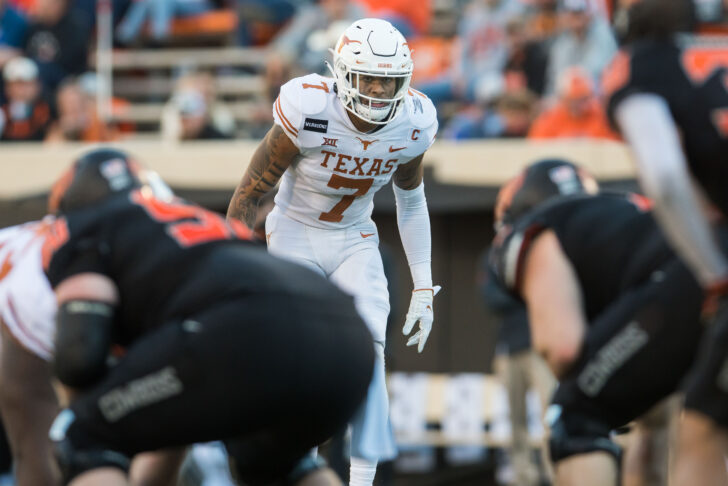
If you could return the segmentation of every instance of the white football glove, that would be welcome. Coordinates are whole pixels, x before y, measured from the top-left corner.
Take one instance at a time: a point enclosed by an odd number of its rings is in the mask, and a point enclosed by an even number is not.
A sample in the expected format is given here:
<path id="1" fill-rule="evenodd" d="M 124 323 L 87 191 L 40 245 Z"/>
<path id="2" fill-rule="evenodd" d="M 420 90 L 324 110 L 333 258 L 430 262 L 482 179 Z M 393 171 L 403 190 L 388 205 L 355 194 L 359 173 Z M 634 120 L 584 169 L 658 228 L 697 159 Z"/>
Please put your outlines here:
<path id="1" fill-rule="evenodd" d="M 408 346 L 418 345 L 418 353 L 422 352 L 431 330 L 434 317 L 433 312 L 433 297 L 440 291 L 441 286 L 437 285 L 432 288 L 416 289 L 413 293 L 403 329 L 403 333 L 406 337 L 413 330 L 415 323 L 419 321 L 419 330 L 413 335 L 409 339 L 406 344 Z"/>

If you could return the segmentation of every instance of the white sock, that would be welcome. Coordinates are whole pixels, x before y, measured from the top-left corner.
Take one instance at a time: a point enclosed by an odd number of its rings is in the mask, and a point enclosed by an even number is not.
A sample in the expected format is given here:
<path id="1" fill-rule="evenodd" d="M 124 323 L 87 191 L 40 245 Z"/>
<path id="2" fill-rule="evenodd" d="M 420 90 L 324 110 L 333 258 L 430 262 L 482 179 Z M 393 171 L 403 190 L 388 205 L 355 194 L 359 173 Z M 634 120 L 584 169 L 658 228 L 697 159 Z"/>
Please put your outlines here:
<path id="1" fill-rule="evenodd" d="M 372 486 L 375 477 L 377 465 L 377 461 L 370 461 L 352 456 L 350 459 L 350 477 L 349 486 Z"/>

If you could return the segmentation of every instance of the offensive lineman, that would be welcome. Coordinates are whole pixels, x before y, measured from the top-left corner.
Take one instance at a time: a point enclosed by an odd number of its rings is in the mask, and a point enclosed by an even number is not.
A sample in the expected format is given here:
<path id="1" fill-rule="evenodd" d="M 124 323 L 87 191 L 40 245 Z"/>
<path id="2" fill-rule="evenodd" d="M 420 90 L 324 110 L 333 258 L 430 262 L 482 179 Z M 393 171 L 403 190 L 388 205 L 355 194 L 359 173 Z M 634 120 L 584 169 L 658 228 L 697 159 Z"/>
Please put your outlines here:
<path id="1" fill-rule="evenodd" d="M 101 148 L 83 155 L 55 185 L 50 200 L 51 212 L 60 211 L 44 242 L 48 277 L 57 299 L 54 374 L 71 392 L 71 405 L 59 414 L 50 430 L 65 484 L 111 486 L 125 484 L 129 458 L 140 452 L 212 440 L 224 440 L 245 484 L 340 485 L 332 471 L 320 469 L 307 452 L 346 424 L 365 396 L 374 360 L 370 333 L 354 308 L 352 299 L 322 277 L 301 266 L 275 258 L 249 241 L 248 229 L 197 206 L 155 191 L 153 181 L 123 152 Z M 114 349 L 119 362 L 109 367 L 107 357 Z"/>
<path id="2" fill-rule="evenodd" d="M 728 214 L 728 59 L 728 40 L 727 36 L 699 37 L 685 35 L 692 27 L 694 5 L 688 0 L 642 0 L 633 5 L 627 13 L 624 25 L 627 44 L 614 60 L 605 77 L 605 91 L 611 95 L 608 109 L 610 117 L 633 149 L 643 188 L 654 201 L 657 218 L 670 241 L 707 291 L 723 302 L 728 292 L 728 260 L 714 233 L 717 227 L 723 225 Z M 724 457 L 728 449 L 728 381 L 723 379 L 728 356 L 728 309 L 724 305 L 717 314 L 686 395 L 686 409 L 679 439 L 680 449 L 676 458 L 676 485 L 728 485 Z"/>
<path id="3" fill-rule="evenodd" d="M 494 242 L 492 266 L 501 284 L 527 305 L 534 349 L 542 354 L 560 382 L 545 417 L 550 427 L 549 447 L 557 485 L 615 486 L 619 483 L 620 448 L 610 440 L 610 431 L 637 418 L 675 390 L 693 361 L 702 331 L 699 321 L 702 292 L 690 273 L 671 251 L 650 214 L 644 207 L 644 200 L 631 195 L 605 193 L 551 198 L 584 184 L 570 165 L 554 167 L 536 164 L 504 186 L 496 206 L 505 217 Z"/>
<path id="4" fill-rule="evenodd" d="M 257 149 L 229 205 L 227 216 L 253 227 L 259 199 L 281 181 L 274 208 L 266 221 L 266 236 L 270 253 L 303 263 L 328 278 L 355 298 L 356 306 L 374 336 L 378 360 L 366 404 L 352 423 L 351 486 L 372 486 L 378 460 L 394 458 L 396 451 L 388 421 L 388 400 L 384 382 L 384 361 L 385 329 L 389 308 L 387 284 L 383 271 L 376 226 L 371 219 L 373 194 L 393 177 L 400 234 L 415 285 L 403 332 L 408 335 L 419 320 L 419 330 L 406 342 L 422 352 L 433 322 L 433 298 L 440 286 L 432 287 L 430 225 L 423 184 L 422 157 L 434 140 L 438 126 L 435 107 L 425 95 L 409 87 L 414 66 L 406 40 L 390 23 L 377 19 L 362 19 L 347 27 L 333 50 L 332 78 L 312 74 L 289 81 L 282 87 L 273 109 L 275 123 Z"/>
<path id="5" fill-rule="evenodd" d="M 59 410 L 59 404 L 51 384 L 52 374 L 51 362 L 54 348 L 56 300 L 43 269 L 43 249 L 49 226 L 53 224 L 54 218 L 47 215 L 42 221 L 34 221 L 0 230 L 0 330 L 2 334 L 0 358 L 0 411 L 8 425 L 6 429 L 13 457 L 13 476 L 18 486 L 51 485 L 60 484 L 61 477 L 53 458 L 48 431 Z M 131 484 L 155 485 L 169 484 L 171 478 L 175 478 L 185 455 L 184 447 L 138 455 L 133 460 L 130 472 Z"/>

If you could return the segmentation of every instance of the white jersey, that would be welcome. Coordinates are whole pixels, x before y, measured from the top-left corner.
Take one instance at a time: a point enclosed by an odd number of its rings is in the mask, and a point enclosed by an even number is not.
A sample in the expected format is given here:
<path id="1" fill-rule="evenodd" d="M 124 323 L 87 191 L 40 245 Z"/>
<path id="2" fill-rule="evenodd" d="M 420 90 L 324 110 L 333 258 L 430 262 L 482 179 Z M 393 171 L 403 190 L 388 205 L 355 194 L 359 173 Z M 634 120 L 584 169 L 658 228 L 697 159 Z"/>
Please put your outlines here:
<path id="1" fill-rule="evenodd" d="M 37 221 L 0 230 L 0 315 L 7 330 L 29 352 L 47 361 L 52 358 L 55 327 L 56 299 L 43 270 L 42 253 L 45 222 Z"/>
<path id="2" fill-rule="evenodd" d="M 366 134 L 356 129 L 335 92 L 333 78 L 312 74 L 289 81 L 282 86 L 273 108 L 274 119 L 301 152 L 283 175 L 275 202 L 282 212 L 290 218 L 310 226 L 328 229 L 344 228 L 369 219 L 373 208 L 373 195 L 390 180 L 397 167 L 424 153 L 433 143 L 438 126 L 435 107 L 429 98 L 414 89 L 410 89 L 396 118 L 375 132 Z"/>

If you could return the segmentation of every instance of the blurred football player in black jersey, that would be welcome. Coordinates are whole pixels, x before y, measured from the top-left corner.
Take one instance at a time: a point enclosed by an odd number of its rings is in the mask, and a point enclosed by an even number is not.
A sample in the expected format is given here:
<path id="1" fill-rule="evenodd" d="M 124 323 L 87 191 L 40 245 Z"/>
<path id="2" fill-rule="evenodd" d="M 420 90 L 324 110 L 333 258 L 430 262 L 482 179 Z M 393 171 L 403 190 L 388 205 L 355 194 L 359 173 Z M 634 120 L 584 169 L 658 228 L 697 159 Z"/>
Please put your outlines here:
<path id="1" fill-rule="evenodd" d="M 545 200 L 550 196 L 565 193 L 558 186 L 583 184 L 584 177 L 571 164 L 554 167 L 536 165 L 509 182 L 499 194 L 498 211 L 504 218 L 495 239 L 491 264 L 500 283 L 527 306 L 533 347 L 542 354 L 560 383 L 545 417 L 551 429 L 549 444 L 557 485 L 619 485 L 620 448 L 610 440 L 610 431 L 639 417 L 675 390 L 693 359 L 702 330 L 699 319 L 703 293 L 694 278 L 672 252 L 653 219 L 643 196 L 603 193 L 595 195 L 577 194 Z"/>
<path id="2" fill-rule="evenodd" d="M 55 185 L 50 198 L 51 211 L 59 213 L 46 238 L 47 275 L 59 302 L 53 370 L 58 380 L 70 390 L 71 403 L 55 420 L 50 433 L 66 485 L 125 485 L 129 458 L 141 452 L 212 440 L 223 440 L 244 484 L 291 484 L 324 485 L 340 484 L 331 471 L 319 467 L 307 452 L 346 424 L 364 398 L 374 361 L 372 338 L 354 308 L 352 299 L 324 279 L 301 266 L 279 260 L 248 240 L 249 231 L 237 222 L 227 223 L 221 216 L 174 197 L 123 152 L 101 148 L 83 155 Z M 114 354 L 119 362 L 109 365 L 108 355 Z"/>
<path id="3" fill-rule="evenodd" d="M 656 217 L 671 243 L 695 274 L 702 286 L 715 296 L 724 296 L 728 291 L 728 258 L 717 242 L 715 230 L 724 224 L 728 209 L 728 57 L 728 35 L 694 36 L 685 33 L 695 28 L 694 6 L 690 0 L 640 0 L 622 16 L 626 45 L 616 57 L 605 78 L 605 91 L 610 95 L 609 113 L 613 122 L 633 149 L 642 186 L 647 194 L 654 200 Z M 676 484 L 727 485 L 728 481 L 723 455 L 728 452 L 728 383 L 719 379 L 728 361 L 728 311 L 717 313 L 708 341 L 713 344 L 703 352 L 687 392 L 685 413 L 680 441 L 683 445 L 677 457 Z"/>

